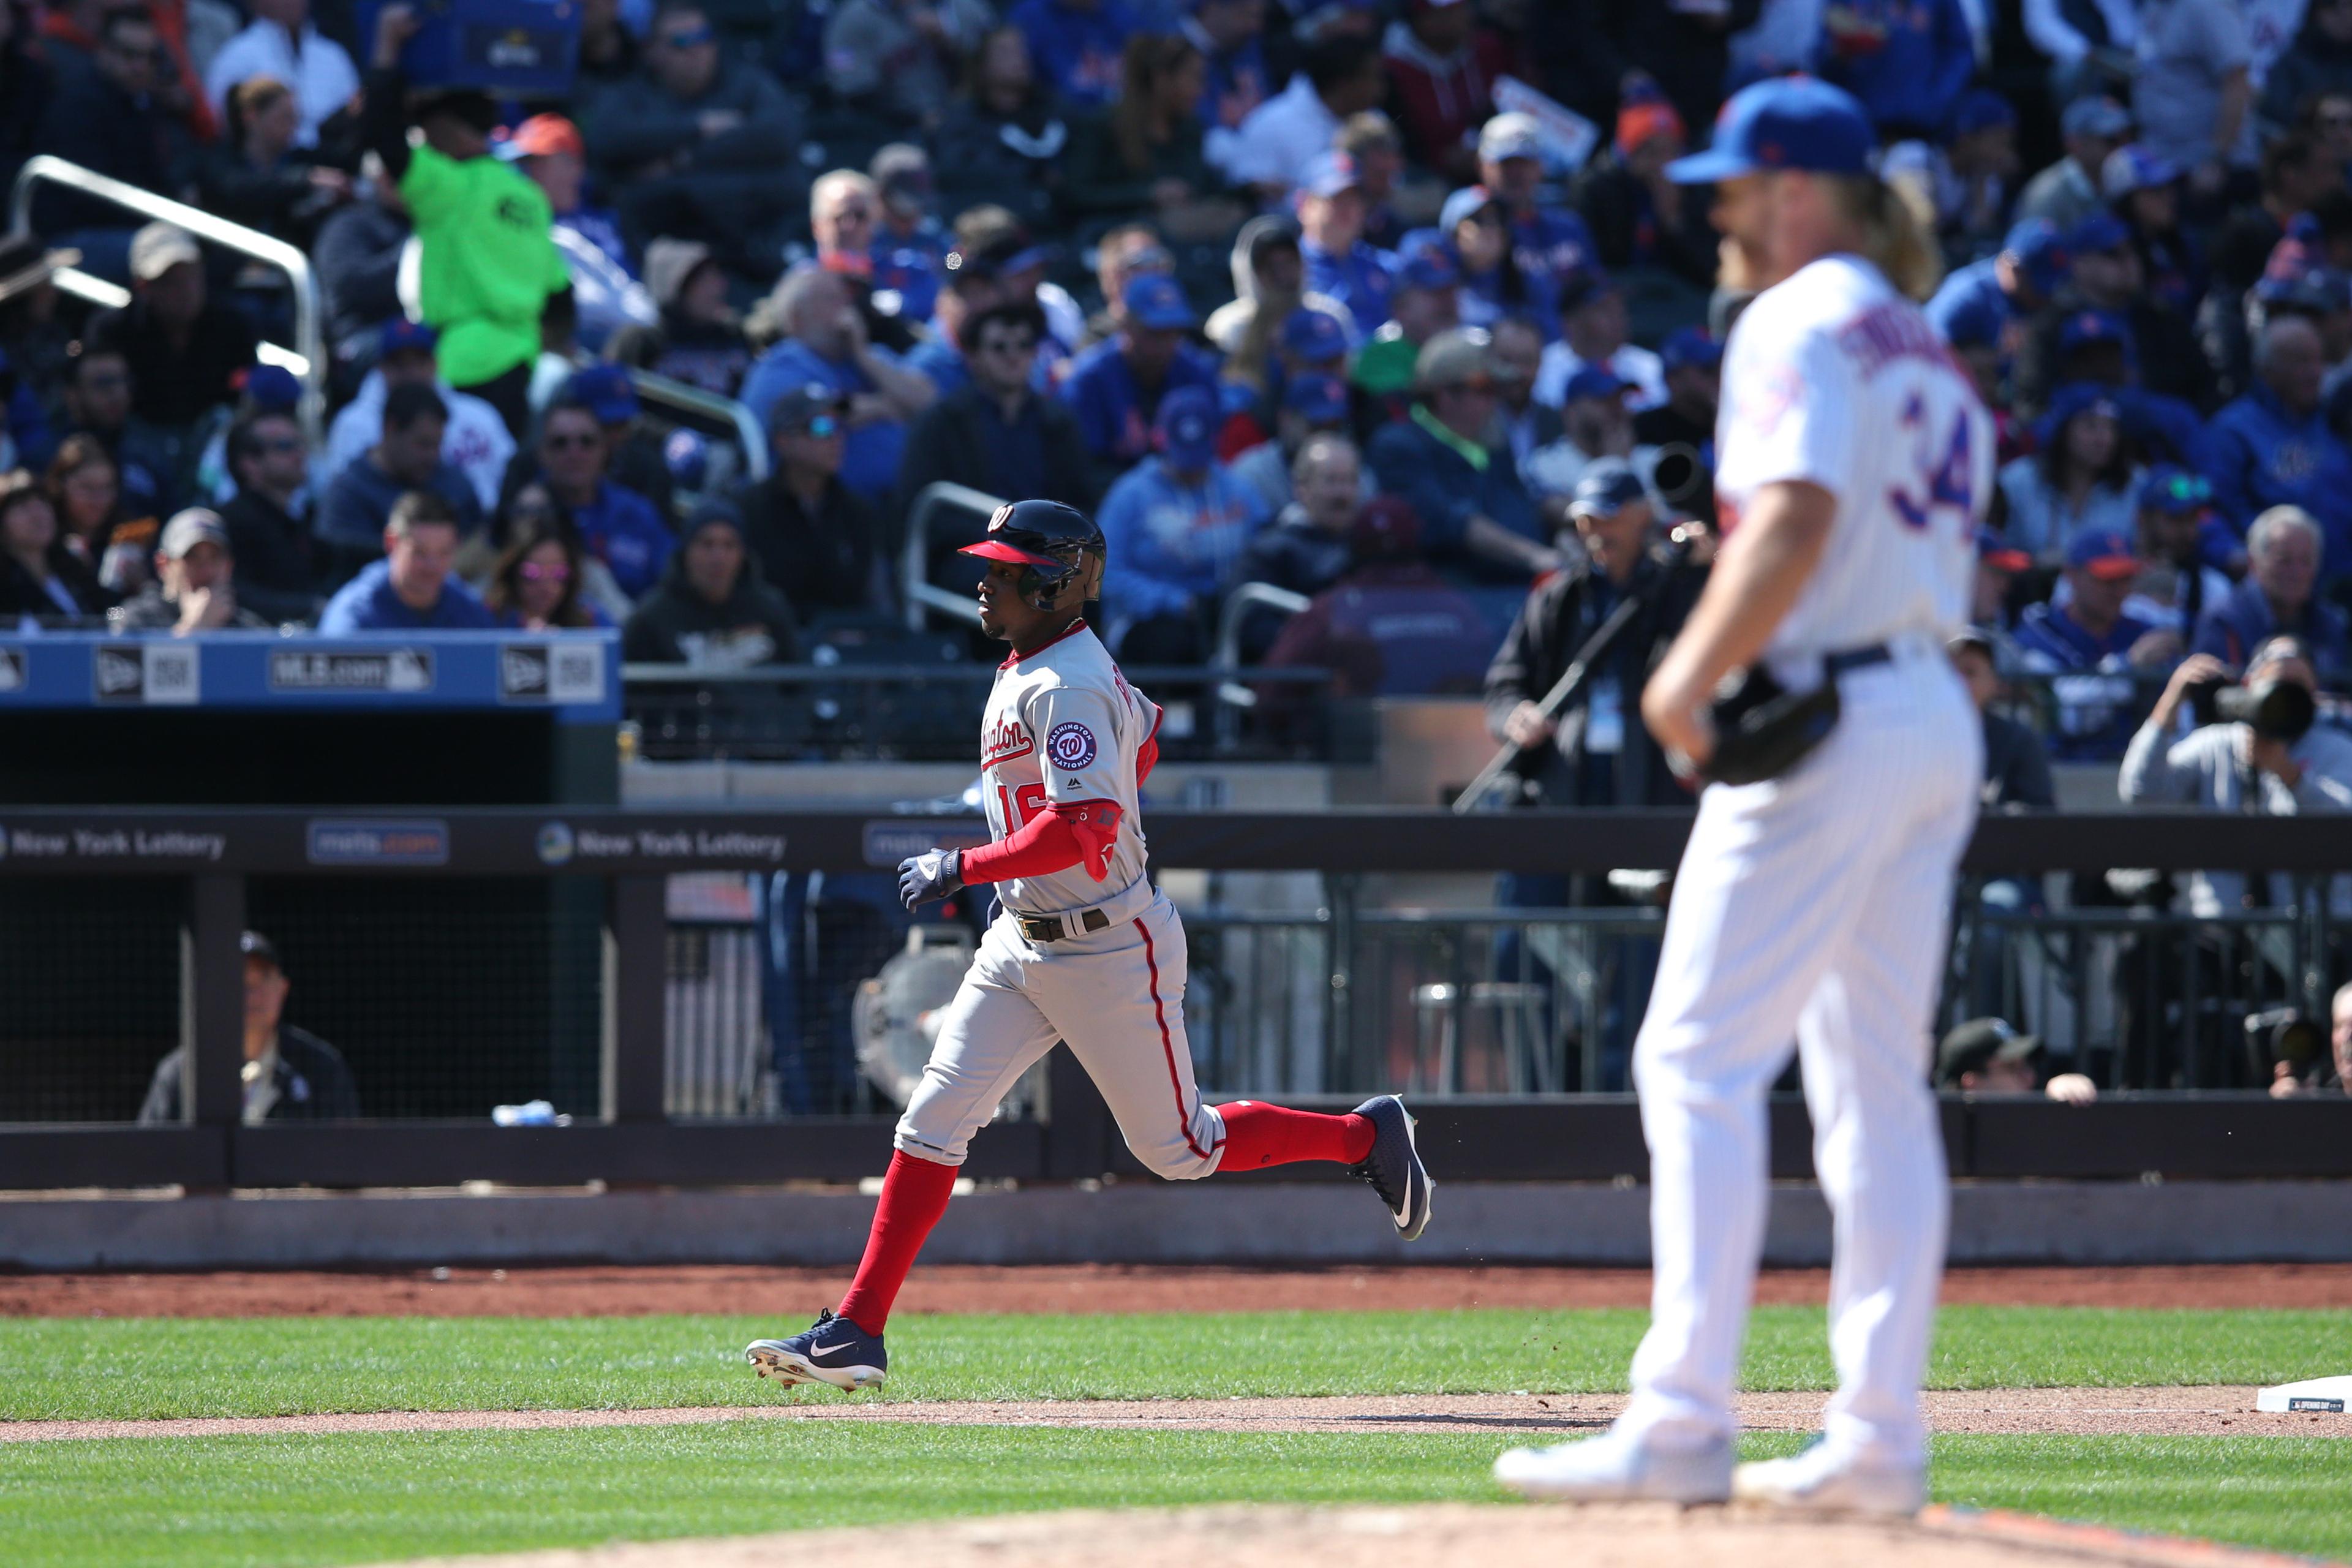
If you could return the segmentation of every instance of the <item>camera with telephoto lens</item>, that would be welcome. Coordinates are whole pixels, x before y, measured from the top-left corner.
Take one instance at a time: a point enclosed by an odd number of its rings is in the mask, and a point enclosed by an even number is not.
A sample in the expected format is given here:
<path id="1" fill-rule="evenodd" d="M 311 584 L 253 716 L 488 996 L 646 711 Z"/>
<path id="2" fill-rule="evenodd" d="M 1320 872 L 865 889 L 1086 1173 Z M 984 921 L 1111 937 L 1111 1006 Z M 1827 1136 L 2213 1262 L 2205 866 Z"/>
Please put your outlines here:
<path id="1" fill-rule="evenodd" d="M 2250 1014 L 2242 1021 L 2248 1059 L 2257 1083 L 2270 1083 L 2277 1063 L 2286 1063 L 2296 1079 L 2309 1079 L 2315 1067 L 2327 1059 L 2329 1042 L 2326 1026 L 2297 1008 L 2282 1006 Z"/>
<path id="2" fill-rule="evenodd" d="M 2221 722 L 2246 723 L 2261 738 L 2291 743 L 2301 739 L 2312 728 L 2316 713 L 2315 697 L 2308 688 L 2295 681 L 2271 678 L 2251 685 L 2222 681 L 2203 681 L 2188 689 L 2189 700 L 2199 726 Z"/>

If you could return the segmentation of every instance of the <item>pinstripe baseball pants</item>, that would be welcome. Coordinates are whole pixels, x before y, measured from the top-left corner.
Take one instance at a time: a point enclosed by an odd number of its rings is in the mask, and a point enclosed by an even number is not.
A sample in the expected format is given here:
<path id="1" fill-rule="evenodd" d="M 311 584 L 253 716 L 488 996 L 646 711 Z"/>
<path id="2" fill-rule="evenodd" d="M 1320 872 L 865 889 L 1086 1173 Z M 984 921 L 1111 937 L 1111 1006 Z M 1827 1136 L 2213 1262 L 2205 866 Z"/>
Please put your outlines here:
<path id="1" fill-rule="evenodd" d="M 1944 1253 L 1948 1194 L 1939 1122 L 1928 1083 L 1929 1028 L 1944 955 L 1954 872 L 1977 814 L 1982 744 L 1979 721 L 1942 649 L 1925 637 L 1906 640 L 1893 662 L 1851 672 L 1841 682 L 1843 720 L 1817 752 L 1780 780 L 1706 789 L 1673 894 L 1655 987 L 1634 1051 L 1634 1074 L 1651 1158 L 1654 1321 L 1634 1358 L 1628 1427 L 1665 1447 L 1685 1447 L 1734 1432 L 1730 1401 L 1764 1226 L 1767 1194 L 1766 1094 L 1795 1043 L 1814 1130 L 1815 1168 L 1835 1219 L 1830 1339 L 1840 1384 L 1824 1420 L 1828 1439 L 1871 1460 L 1916 1464 L 1926 1450 L 1917 1399 Z"/>

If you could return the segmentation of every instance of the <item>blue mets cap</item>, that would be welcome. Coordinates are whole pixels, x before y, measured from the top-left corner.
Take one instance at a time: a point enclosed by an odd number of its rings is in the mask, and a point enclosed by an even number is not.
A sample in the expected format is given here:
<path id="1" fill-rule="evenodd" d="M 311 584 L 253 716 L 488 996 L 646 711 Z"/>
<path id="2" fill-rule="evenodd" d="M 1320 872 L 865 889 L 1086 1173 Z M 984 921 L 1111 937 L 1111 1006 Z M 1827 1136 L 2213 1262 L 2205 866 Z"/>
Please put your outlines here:
<path id="1" fill-rule="evenodd" d="M 2132 128 L 2132 117 L 2116 100 L 2103 97 L 2087 97 L 2076 100 L 2066 107 L 2062 116 L 2061 128 L 2064 136 L 2090 136 L 2104 139 L 2122 137 Z"/>
<path id="2" fill-rule="evenodd" d="M 2108 155 L 2101 166 L 2101 191 L 2106 201 L 2117 201 L 2140 190 L 2167 185 L 2181 178 L 2183 172 L 2178 164 L 2142 143 L 2131 143 L 2118 148 Z"/>
<path id="3" fill-rule="evenodd" d="M 257 409 L 289 410 L 299 406 L 302 393 L 301 384 L 292 373 L 282 366 L 274 364 L 255 364 L 242 373 L 241 390 L 246 402 Z"/>
<path id="4" fill-rule="evenodd" d="M 1999 344 L 2008 318 L 2006 312 L 1993 298 L 1973 295 L 1950 311 L 1943 322 L 1947 340 L 1955 349 Z"/>
<path id="5" fill-rule="evenodd" d="M 2112 213 L 2101 209 L 2086 216 L 2067 232 L 2063 246 L 2071 258 L 2110 251 L 2127 244 L 2130 238 L 2129 229 Z"/>
<path id="6" fill-rule="evenodd" d="M 1443 236 L 1450 237 L 1460 223 L 1496 205 L 1497 199 L 1484 184 L 1473 184 L 1454 190 L 1445 199 L 1440 214 L 1438 231 Z"/>
<path id="7" fill-rule="evenodd" d="M 1685 368 L 1712 368 L 1721 363 L 1723 345 L 1701 328 L 1686 326 L 1669 334 L 1661 345 L 1659 353 L 1663 367 L 1669 371 Z"/>
<path id="8" fill-rule="evenodd" d="M 1577 310 L 1586 303 L 1609 292 L 1615 287 L 1607 271 L 1596 265 L 1572 268 L 1560 275 L 1555 285 L 1556 305 L 1559 311 L 1564 313 Z"/>
<path id="9" fill-rule="evenodd" d="M 1646 500 L 1646 491 L 1637 473 L 1622 458 L 1605 458 L 1591 462 L 1583 470 L 1575 486 L 1569 510 L 1571 515 L 1589 514 L 1607 517 L 1615 515 L 1627 505 Z"/>
<path id="10" fill-rule="evenodd" d="M 1310 161 L 1303 173 L 1298 188 L 1304 194 L 1318 197 L 1329 197 L 1361 185 L 1360 173 L 1353 157 L 1345 152 L 1331 151 L 1318 155 Z"/>
<path id="11" fill-rule="evenodd" d="M 1318 425 L 1346 418 L 1350 409 L 1347 384 L 1338 376 L 1329 374 L 1300 375 L 1290 382 L 1285 392 L 1284 407 Z"/>
<path id="12" fill-rule="evenodd" d="M 433 352 L 437 343 L 437 330 L 423 322 L 395 318 L 385 322 L 380 332 L 380 358 L 407 351 Z"/>
<path id="13" fill-rule="evenodd" d="M 1399 287 L 1404 289 L 1433 290 L 1453 288 L 1458 284 L 1459 275 L 1452 261 L 1441 251 L 1432 247 L 1422 247 L 1406 258 L 1399 268 L 1397 280 Z"/>
<path id="14" fill-rule="evenodd" d="M 1989 89 L 1978 89 L 1965 93 L 1953 113 L 1950 134 L 1955 138 L 1970 134 L 1997 126 L 2015 124 L 2015 111 L 2004 97 Z"/>
<path id="15" fill-rule="evenodd" d="M 1328 363 L 1344 358 L 1348 348 L 1346 328 L 1329 312 L 1304 305 L 1293 309 L 1282 322 L 1280 341 L 1284 353 L 1311 363 Z"/>
<path id="16" fill-rule="evenodd" d="M 2013 258 L 2037 292 L 2051 293 L 2063 281 L 2071 263 L 2059 230 L 2045 218 L 2027 218 L 2013 225 L 2003 240 L 2002 253 Z"/>
<path id="17" fill-rule="evenodd" d="M 1855 176 L 1868 172 L 1875 136 L 1862 105 L 1850 94 L 1817 79 L 1800 77 L 1759 81 L 1731 96 L 1717 117 L 1709 148 L 1669 163 L 1665 173 L 1677 184 L 1710 184 L 1769 170 L 1796 170 Z"/>
<path id="18" fill-rule="evenodd" d="M 2151 466 L 2139 489 L 2137 504 L 2143 509 L 2174 513 L 2200 512 L 2212 505 L 2212 491 L 2210 482 L 2201 476 L 2168 463 Z"/>
<path id="19" fill-rule="evenodd" d="M 1628 385 L 1612 372 L 1602 366 L 1588 365 L 1576 372 L 1566 380 L 1562 394 L 1563 405 L 1589 398 L 1618 398 L 1625 393 Z"/>
<path id="20" fill-rule="evenodd" d="M 564 396 L 587 404 L 602 425 L 620 425 L 635 418 L 638 412 L 638 399 L 625 367 L 614 363 L 597 363 L 576 372 L 564 385 Z"/>
<path id="21" fill-rule="evenodd" d="M 1219 426 L 1215 395 L 1207 386 L 1189 385 L 1172 390 L 1162 398 L 1154 421 L 1155 443 L 1173 468 L 1189 471 L 1206 468 L 1214 456 Z"/>
<path id="22" fill-rule="evenodd" d="M 1989 529 L 1978 529 L 1975 539 L 1977 553 L 1980 561 L 1995 569 L 2013 573 L 2022 572 L 2033 563 L 2030 553 L 2009 543 L 2003 535 Z"/>
<path id="23" fill-rule="evenodd" d="M 1150 330 L 1190 331 L 1198 321 L 1181 289 L 1173 278 L 1161 273 L 1146 273 L 1132 277 L 1123 291 L 1121 303 L 1128 321 Z"/>
<path id="24" fill-rule="evenodd" d="M 2137 572 L 2140 565 L 2130 541 L 2118 530 L 2088 530 L 2073 540 L 2065 553 L 2065 565 L 2071 569 L 2086 571 L 2096 577 L 2113 580 L 2132 576 Z"/>
<path id="25" fill-rule="evenodd" d="M 2063 353 L 2102 342 L 2130 343 L 2128 324 L 2116 312 L 2086 310 L 2074 312 L 2065 319 L 2060 330 L 2060 348 Z"/>

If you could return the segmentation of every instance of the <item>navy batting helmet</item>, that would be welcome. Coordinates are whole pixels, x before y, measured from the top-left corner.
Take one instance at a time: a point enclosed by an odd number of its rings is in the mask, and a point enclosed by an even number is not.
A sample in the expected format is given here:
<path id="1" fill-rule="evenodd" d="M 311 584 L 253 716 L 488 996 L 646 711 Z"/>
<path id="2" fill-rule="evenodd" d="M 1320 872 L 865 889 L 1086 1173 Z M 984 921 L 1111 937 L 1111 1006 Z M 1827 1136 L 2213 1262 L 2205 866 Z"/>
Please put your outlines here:
<path id="1" fill-rule="evenodd" d="M 961 549 L 961 553 L 1024 566 L 1018 590 L 1023 600 L 1036 609 L 1050 611 L 1076 608 L 1098 595 L 1106 555 L 1105 538 L 1094 521 L 1072 507 L 1046 500 L 1027 500 L 1001 506 L 991 518 L 985 540 Z"/>

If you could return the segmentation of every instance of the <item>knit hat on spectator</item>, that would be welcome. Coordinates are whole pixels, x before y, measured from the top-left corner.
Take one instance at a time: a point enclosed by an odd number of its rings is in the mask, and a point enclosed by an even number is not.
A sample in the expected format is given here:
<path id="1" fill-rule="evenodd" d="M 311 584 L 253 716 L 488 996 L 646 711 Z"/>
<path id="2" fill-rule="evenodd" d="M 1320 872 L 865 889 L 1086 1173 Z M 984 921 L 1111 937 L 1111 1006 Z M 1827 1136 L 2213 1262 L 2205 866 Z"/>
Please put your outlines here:
<path id="1" fill-rule="evenodd" d="M 1511 111 L 1498 114 L 1489 119 L 1481 130 L 1477 150 L 1480 160 L 1498 163 L 1519 157 L 1538 158 L 1542 155 L 1544 138 L 1540 125 L 1533 116 L 1523 112 Z"/>
<path id="2" fill-rule="evenodd" d="M 157 551 L 164 557 L 174 561 L 183 559 L 199 543 L 210 542 L 227 554 L 231 550 L 230 537 L 220 516 L 212 510 L 205 508 L 188 508 L 174 514 L 163 528 Z"/>
<path id="3" fill-rule="evenodd" d="M 1455 190 L 1446 197 L 1440 214 L 1438 230 L 1440 236 L 1450 238 L 1460 223 L 1491 207 L 1497 205 L 1497 200 L 1485 185 L 1474 184 Z"/>
<path id="4" fill-rule="evenodd" d="M 2085 136 L 2108 139 L 2124 136 L 2132 130 L 2133 121 L 2130 113 L 2114 100 L 2103 97 L 2084 97 L 2069 103 L 2061 117 L 2062 133 L 2067 137 Z"/>
<path id="5" fill-rule="evenodd" d="M 625 366 L 612 363 L 592 364 L 575 373 L 564 385 L 564 396 L 588 405 L 601 424 L 608 426 L 623 425 L 635 418 L 639 411 L 638 399 Z"/>
<path id="6" fill-rule="evenodd" d="M 2066 277 L 2070 263 L 2062 237 L 2056 227 L 2044 218 L 2026 218 L 2013 225 L 2004 238 L 2001 254 L 2011 258 L 2034 291 L 2043 295 L 2053 293 Z"/>
<path id="7" fill-rule="evenodd" d="M 1641 479 L 1630 465 L 1621 458 L 1602 458 L 1589 464 L 1577 479 L 1569 510 L 1571 516 L 1585 515 L 1613 517 L 1627 506 L 1646 500 L 1646 491 Z"/>
<path id="8" fill-rule="evenodd" d="M 1120 302 L 1127 323 L 1155 331 L 1190 331 L 1197 325 L 1197 318 L 1176 280 L 1164 273 L 1146 273 L 1131 278 L 1125 286 Z"/>
<path id="9" fill-rule="evenodd" d="M 1164 456 L 1168 467 L 1181 472 L 1192 472 L 1206 468 L 1214 458 L 1219 426 L 1216 395 L 1204 386 L 1190 385 L 1169 392 L 1161 400 L 1154 423 L 1154 445 Z"/>
<path id="10" fill-rule="evenodd" d="M 1978 557 L 1983 563 L 2000 571 L 2014 574 L 2027 570 L 2032 563 L 2031 553 L 2010 544 L 2002 535 L 1991 530 L 1980 528 L 1977 531 L 1975 541 Z"/>
<path id="11" fill-rule="evenodd" d="M 1284 320 L 1280 332 L 1280 343 L 1283 353 L 1311 364 L 1335 363 L 1344 359 L 1348 350 L 1346 328 L 1329 312 L 1305 305 L 1295 307 Z"/>
<path id="12" fill-rule="evenodd" d="M 2042 1043 L 2034 1036 L 2019 1034 L 2006 1020 L 1996 1017 L 1983 1017 L 1961 1023 L 1943 1037 L 1937 1052 L 1936 1082 L 1940 1087 L 1956 1087 L 1962 1075 L 1980 1073 L 1994 1064 L 2032 1062 L 2042 1055 Z"/>
<path id="13" fill-rule="evenodd" d="M 2119 202 L 2138 191 L 2168 185 L 2183 177 L 2183 171 L 2175 163 L 2142 143 L 2130 143 L 2116 149 L 2107 156 L 2101 168 L 2101 192 L 2108 202 Z"/>
<path id="14" fill-rule="evenodd" d="M 183 264 L 201 265 L 203 256 L 195 239 L 186 230 L 167 222 L 156 221 L 142 226 L 134 234 L 130 244 L 128 264 L 131 276 L 137 281 L 151 282 L 161 278 L 173 267 Z"/>
<path id="15" fill-rule="evenodd" d="M 290 411 L 299 405 L 302 394 L 301 384 L 292 373 L 282 366 L 274 364 L 256 364 L 237 373 L 236 379 L 245 405 L 257 410 Z"/>
<path id="16" fill-rule="evenodd" d="M 1585 399 L 1621 399 L 1630 389 L 1627 384 L 1606 368 L 1599 365 L 1585 365 L 1568 377 L 1562 391 L 1562 406 Z"/>
<path id="17" fill-rule="evenodd" d="M 1397 272 L 1397 289 L 1433 291 L 1457 287 L 1460 274 L 1448 257 L 1435 247 L 1423 245 L 1403 259 Z"/>
<path id="18" fill-rule="evenodd" d="M 1685 133 L 1681 116 L 1655 86 L 1643 82 L 1623 95 L 1614 128 L 1614 147 L 1622 157 L 1637 153 L 1644 144 L 1661 135 L 1670 135 L 1678 140 Z"/>
<path id="19" fill-rule="evenodd" d="M 1423 393 L 1450 388 L 1485 384 L 1490 387 L 1501 379 L 1491 351 L 1491 340 L 1484 329 L 1454 328 L 1435 333 L 1422 346 L 1415 362 L 1414 384 Z"/>
<path id="20" fill-rule="evenodd" d="M 1372 561 L 1413 559 L 1421 555 L 1422 533 L 1419 517 L 1409 503 L 1398 497 L 1379 496 L 1363 504 L 1349 530 L 1351 555 L 1358 563 Z"/>
<path id="21" fill-rule="evenodd" d="M 1758 81 L 1734 94 L 1719 111 L 1708 149 L 1668 164 L 1667 177 L 1680 184 L 1713 184 L 1766 171 L 1798 171 L 1857 176 L 1869 172 L 1876 137 L 1862 104 L 1845 90 L 1816 79 L 1799 77 Z"/>
<path id="22" fill-rule="evenodd" d="M 1303 195 L 1325 199 L 1360 185 L 1361 180 L 1356 161 L 1346 153 L 1326 152 L 1310 161 L 1301 177 L 1298 190 Z"/>
<path id="23" fill-rule="evenodd" d="M 724 527 L 735 532 L 740 539 L 745 539 L 745 526 L 740 510 L 731 503 L 719 500 L 709 500 L 696 506 L 677 531 L 677 542 L 680 552 L 702 531 L 713 527 Z"/>
<path id="24" fill-rule="evenodd" d="M 1283 405 L 1286 411 L 1297 413 L 1318 426 L 1347 418 L 1350 406 L 1347 384 L 1338 376 L 1328 374 L 1307 374 L 1293 379 L 1285 390 Z"/>
<path id="25" fill-rule="evenodd" d="M 433 353 L 437 345 L 438 334 L 436 329 L 425 323 L 394 317 L 383 324 L 379 336 L 379 362 L 407 353 Z"/>
<path id="26" fill-rule="evenodd" d="M 2137 575 L 2141 566 L 2131 542 L 2118 530 L 2089 530 L 2073 539 L 2065 553 L 2066 568 L 2086 572 L 2094 577 L 2113 582 Z"/>
<path id="27" fill-rule="evenodd" d="M 577 157 L 584 156 L 584 145 L 581 132 L 572 121 L 562 115 L 551 112 L 533 115 L 520 123 L 507 138 L 494 144 L 495 154 L 509 161 L 565 153 Z"/>
<path id="28" fill-rule="evenodd" d="M 1660 346 L 1659 353 L 1663 369 L 1668 372 L 1688 368 L 1712 369 L 1719 366 L 1723 353 L 1723 345 L 1702 328 L 1685 327 L 1670 333 Z"/>
<path id="29" fill-rule="evenodd" d="M 2002 95 L 1985 89 L 1974 89 L 1964 94 L 1953 112 L 1948 140 L 1955 140 L 1999 126 L 2015 124 L 2015 110 Z"/>
<path id="30" fill-rule="evenodd" d="M 2205 511 L 2211 506 L 2213 496 L 2210 483 L 2200 475 L 2170 464 L 2156 464 L 2148 469 L 2137 493 L 2139 509 L 2176 514 Z"/>

